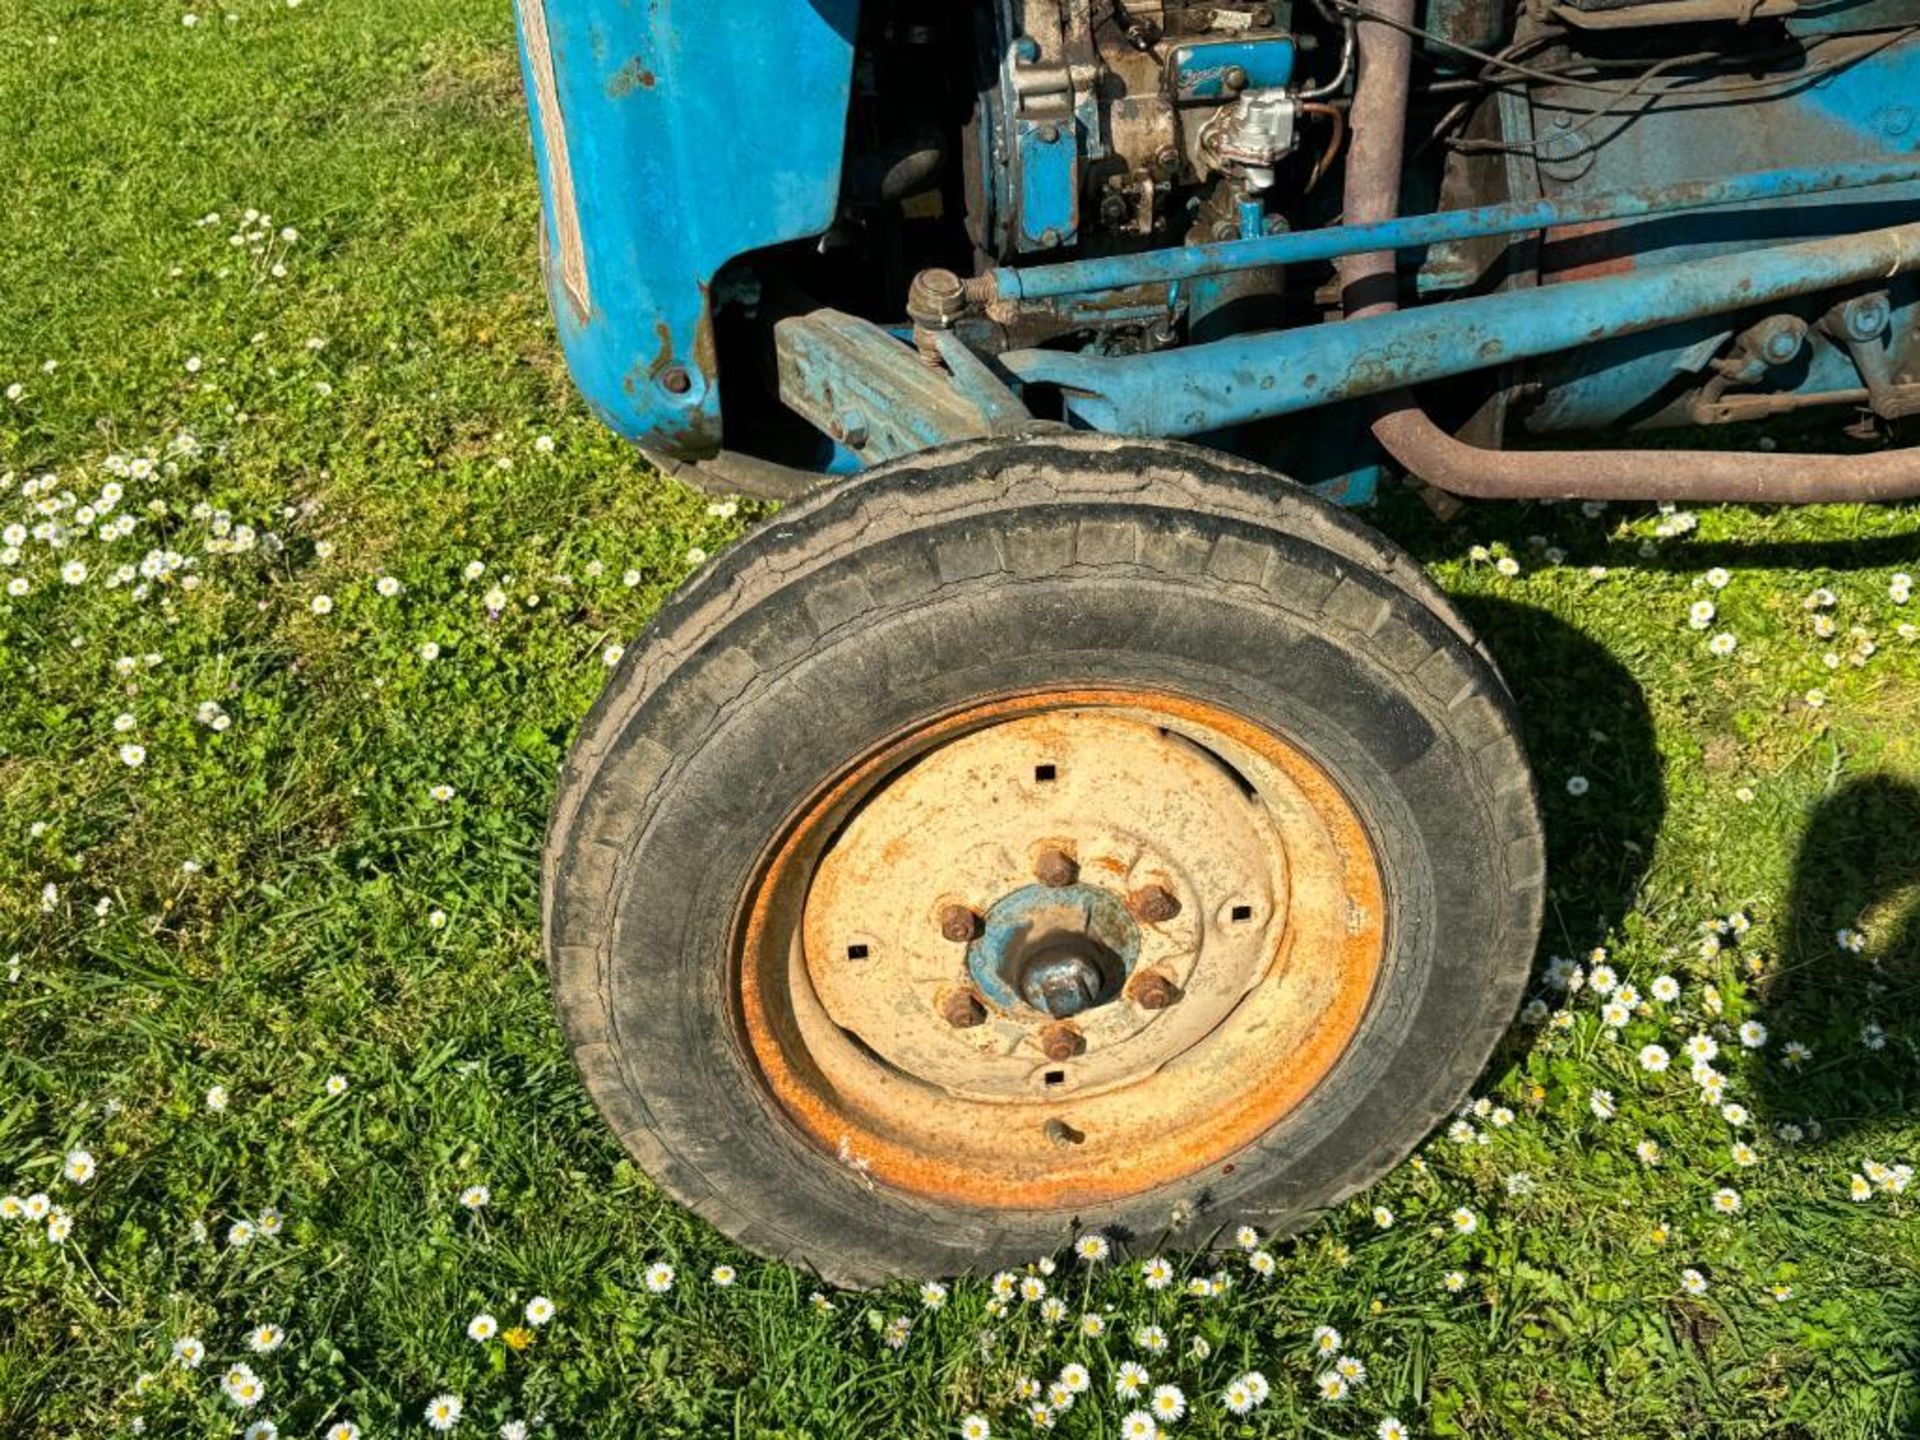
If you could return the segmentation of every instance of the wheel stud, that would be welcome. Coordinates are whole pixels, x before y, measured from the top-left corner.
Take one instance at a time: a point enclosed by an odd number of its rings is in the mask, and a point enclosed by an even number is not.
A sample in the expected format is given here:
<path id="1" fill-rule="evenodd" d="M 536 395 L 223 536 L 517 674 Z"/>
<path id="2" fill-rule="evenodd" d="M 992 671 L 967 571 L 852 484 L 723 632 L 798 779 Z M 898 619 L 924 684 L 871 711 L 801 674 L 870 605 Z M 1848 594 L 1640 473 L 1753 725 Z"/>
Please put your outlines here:
<path id="1" fill-rule="evenodd" d="M 1133 892 L 1128 899 L 1129 907 L 1136 918 L 1145 923 L 1158 923 L 1170 920 L 1179 914 L 1181 907 L 1178 898 L 1166 887 L 1155 884 L 1149 884 Z"/>
<path id="2" fill-rule="evenodd" d="M 1166 1009 L 1178 999 L 1179 993 L 1177 987 L 1166 977 L 1154 971 L 1144 971 L 1136 976 L 1128 986 L 1128 994 L 1135 1004 L 1146 1010 L 1155 1011 Z"/>
<path id="3" fill-rule="evenodd" d="M 957 1029 L 973 1028 L 983 1024 L 986 1018 L 986 1009 L 979 997 L 971 990 L 957 989 L 946 992 L 940 999 L 939 1012 L 950 1026 Z"/>
<path id="4" fill-rule="evenodd" d="M 1041 883 L 1054 888 L 1063 888 L 1073 885 L 1078 878 L 1079 867 L 1074 858 L 1065 851 L 1056 847 L 1050 847 L 1040 853 L 1035 862 L 1034 872 Z"/>
<path id="5" fill-rule="evenodd" d="M 1040 1043 L 1043 1052 L 1049 1060 L 1058 1062 L 1071 1059 L 1080 1054 L 1084 1046 L 1083 1038 L 1072 1026 L 1061 1024 L 1048 1025 L 1040 1034 Z"/>
<path id="6" fill-rule="evenodd" d="M 979 918 L 975 911 L 966 905 L 955 903 L 947 905 L 941 910 L 939 918 L 941 934 L 947 940 L 954 943 L 969 943 L 979 934 Z"/>

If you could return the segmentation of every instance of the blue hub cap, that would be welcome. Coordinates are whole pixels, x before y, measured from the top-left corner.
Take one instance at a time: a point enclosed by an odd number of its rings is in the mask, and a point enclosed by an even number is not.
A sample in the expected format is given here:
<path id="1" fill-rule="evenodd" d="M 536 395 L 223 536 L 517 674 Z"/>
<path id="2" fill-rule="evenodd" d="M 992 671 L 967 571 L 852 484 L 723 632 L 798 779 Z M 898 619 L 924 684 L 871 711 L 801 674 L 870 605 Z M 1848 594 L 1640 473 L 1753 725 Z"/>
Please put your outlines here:
<path id="1" fill-rule="evenodd" d="M 1093 884 L 1077 883 L 1069 886 L 1028 885 L 1003 896 L 986 911 L 982 933 L 968 946 L 968 971 L 982 995 L 994 1006 L 1009 1012 L 1024 1006 L 1061 1020 L 1112 1001 L 1121 994 L 1139 954 L 1141 935 L 1121 896 Z"/>

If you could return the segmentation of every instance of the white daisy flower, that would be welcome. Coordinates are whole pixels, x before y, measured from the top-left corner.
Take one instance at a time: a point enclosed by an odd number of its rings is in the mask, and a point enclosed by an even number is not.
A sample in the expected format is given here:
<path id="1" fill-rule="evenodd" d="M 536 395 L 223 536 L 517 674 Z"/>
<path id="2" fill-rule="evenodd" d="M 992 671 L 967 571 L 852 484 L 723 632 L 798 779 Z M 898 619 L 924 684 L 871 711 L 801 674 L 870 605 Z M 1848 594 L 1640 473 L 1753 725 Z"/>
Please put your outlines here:
<path id="1" fill-rule="evenodd" d="M 244 1364 L 235 1364 L 226 1371 L 220 1382 L 222 1392 L 236 1407 L 249 1408 L 258 1404 L 265 1396 L 265 1387 L 252 1370 Z"/>
<path id="2" fill-rule="evenodd" d="M 1175 1384 L 1162 1384 L 1152 1390 L 1149 1407 L 1154 1418 L 1162 1424 L 1177 1422 L 1186 1414 L 1187 1404 L 1183 1391 Z"/>
<path id="3" fill-rule="evenodd" d="M 430 1428 L 438 1432 L 451 1431 L 459 1422 L 463 1409 L 463 1403 L 458 1396 L 444 1392 L 430 1400 L 424 1412 L 426 1422 Z"/>

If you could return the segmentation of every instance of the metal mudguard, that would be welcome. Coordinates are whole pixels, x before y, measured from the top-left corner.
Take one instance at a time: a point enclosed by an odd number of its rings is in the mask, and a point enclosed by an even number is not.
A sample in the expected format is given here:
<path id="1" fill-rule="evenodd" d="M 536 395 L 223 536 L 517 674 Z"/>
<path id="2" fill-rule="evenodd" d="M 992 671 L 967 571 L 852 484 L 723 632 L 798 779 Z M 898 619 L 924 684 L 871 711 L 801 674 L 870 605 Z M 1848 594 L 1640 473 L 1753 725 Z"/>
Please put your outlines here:
<path id="1" fill-rule="evenodd" d="M 822 233 L 832 223 L 839 195 L 859 0 L 515 0 L 545 217 L 546 280 L 570 372 L 601 420 L 647 449 L 690 460 L 718 451 L 722 437 L 710 286 L 726 262 L 749 251 Z"/>

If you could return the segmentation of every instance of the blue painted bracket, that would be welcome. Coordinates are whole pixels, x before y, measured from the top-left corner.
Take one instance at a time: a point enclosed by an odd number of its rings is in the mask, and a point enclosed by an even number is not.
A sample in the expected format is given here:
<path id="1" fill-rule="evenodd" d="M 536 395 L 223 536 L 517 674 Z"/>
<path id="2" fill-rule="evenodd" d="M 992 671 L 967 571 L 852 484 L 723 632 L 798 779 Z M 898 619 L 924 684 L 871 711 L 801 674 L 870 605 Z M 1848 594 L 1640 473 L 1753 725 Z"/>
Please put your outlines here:
<path id="1" fill-rule="evenodd" d="M 1291 81 L 1296 57 L 1296 41 L 1288 34 L 1268 33 L 1241 37 L 1188 41 L 1174 48 L 1168 64 L 1174 97 L 1179 103 L 1208 102 L 1216 104 L 1232 98 L 1244 89 L 1282 88 Z"/>
<path id="2" fill-rule="evenodd" d="M 926 364 L 916 349 L 864 319 L 825 309 L 779 321 L 774 332 L 779 391 L 783 403 L 870 465 L 950 441 L 1016 431 L 1034 424 L 1028 411 L 983 362 L 950 334 L 935 338 L 949 371 Z"/>
<path id="3" fill-rule="evenodd" d="M 648 449 L 686 460 L 720 449 L 720 411 L 710 289 L 724 264 L 745 252 L 822 233 L 834 219 L 839 193 L 859 0 L 515 0 L 545 216 L 544 247 L 548 288 L 571 375 L 592 408 L 608 426 Z M 727 151 L 751 147 L 751 163 L 722 163 Z"/>
<path id="4" fill-rule="evenodd" d="M 1024 382 L 1059 385 L 1074 418 L 1102 432 L 1149 436 L 1191 436 L 1594 343 L 1701 316 L 1729 313 L 1920 269 L 1920 222 L 1849 236 L 1725 255 L 1602 278 L 1456 300 L 1348 322 L 1244 336 L 1145 355 L 1110 358 L 1037 349 L 1001 356 L 1004 367 Z"/>

